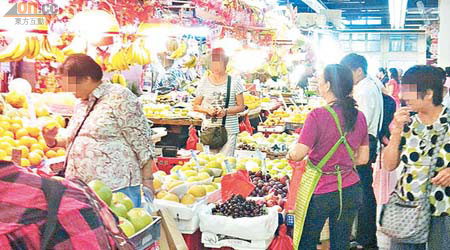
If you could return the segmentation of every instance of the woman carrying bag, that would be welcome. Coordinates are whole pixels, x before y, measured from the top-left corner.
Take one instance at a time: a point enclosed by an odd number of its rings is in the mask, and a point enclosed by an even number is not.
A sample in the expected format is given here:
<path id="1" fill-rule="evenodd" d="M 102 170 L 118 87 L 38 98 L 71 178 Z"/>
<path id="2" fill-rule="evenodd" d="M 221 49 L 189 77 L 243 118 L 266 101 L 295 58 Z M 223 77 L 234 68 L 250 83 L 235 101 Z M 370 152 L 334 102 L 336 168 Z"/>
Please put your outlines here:
<path id="1" fill-rule="evenodd" d="M 443 84 L 440 78 L 437 68 L 430 66 L 414 66 L 408 70 L 402 78 L 401 87 L 401 96 L 407 106 L 399 109 L 395 114 L 391 130 L 391 136 L 389 144 L 385 150 L 383 167 L 387 170 L 392 171 L 399 167 L 402 171 L 394 192 L 390 196 L 389 202 L 383 206 L 380 221 L 380 230 L 392 238 L 391 250 L 425 250 L 427 246 L 431 250 L 450 250 L 450 132 L 449 128 L 450 116 L 450 110 L 442 106 Z M 411 115 L 411 111 L 418 114 Z"/>
<path id="2" fill-rule="evenodd" d="M 244 101 L 243 96 L 244 88 L 241 84 L 226 73 L 226 69 L 228 62 L 228 58 L 225 54 L 223 48 L 217 48 L 212 50 L 210 68 L 211 74 L 207 75 L 201 79 L 196 91 L 196 97 L 193 102 L 193 110 L 205 114 L 202 126 L 202 133 L 199 140 L 205 145 L 208 145 L 215 153 L 219 152 L 226 156 L 233 156 L 237 141 L 237 136 L 239 132 L 238 113 L 244 111 Z"/>
<path id="3" fill-rule="evenodd" d="M 362 191 L 359 182 L 359 177 L 353 166 L 367 163 L 369 156 L 369 144 L 367 126 L 363 113 L 357 110 L 355 101 L 350 95 L 353 88 L 353 79 L 351 70 L 343 65 L 333 64 L 327 66 L 319 79 L 319 94 L 327 101 L 327 106 L 316 109 L 309 113 L 304 125 L 301 135 L 297 144 L 289 153 L 287 159 L 295 161 L 301 161 L 308 155 L 307 168 L 302 178 L 297 196 L 295 207 L 294 238 L 294 248 L 301 250 L 314 250 L 319 242 L 321 232 L 326 220 L 329 218 L 331 250 L 337 250 L 348 249 L 352 224 L 361 203 Z"/>

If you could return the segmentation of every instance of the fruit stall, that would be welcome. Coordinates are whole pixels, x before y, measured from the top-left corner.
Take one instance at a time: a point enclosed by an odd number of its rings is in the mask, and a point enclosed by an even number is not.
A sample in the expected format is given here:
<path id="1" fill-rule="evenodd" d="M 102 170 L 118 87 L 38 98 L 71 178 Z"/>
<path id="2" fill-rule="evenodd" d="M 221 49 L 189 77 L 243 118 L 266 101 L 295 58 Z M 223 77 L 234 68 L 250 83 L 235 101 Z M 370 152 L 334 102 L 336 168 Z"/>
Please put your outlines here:
<path id="1" fill-rule="evenodd" d="M 66 148 L 48 148 L 42 135 L 42 130 L 57 127 L 64 131 L 79 101 L 72 93 L 64 91 L 57 78 L 57 69 L 68 56 L 77 53 L 84 53 L 94 58 L 104 71 L 104 81 L 121 85 L 138 96 L 144 112 L 153 129 L 153 141 L 158 149 L 153 172 L 154 197 L 147 195 L 140 206 L 136 206 L 126 194 L 112 190 L 99 180 L 88 184 L 117 217 L 119 226 L 137 249 L 215 249 L 226 247 L 236 249 L 272 249 L 280 234 L 286 234 L 286 230 L 279 230 L 289 216 L 288 201 L 293 173 L 298 164 L 286 161 L 285 157 L 289 149 L 298 139 L 299 133 L 308 113 L 321 104 L 313 89 L 303 90 L 298 85 L 300 78 L 308 78 L 305 68 L 315 63 L 310 31 L 302 32 L 296 27 L 296 10 L 290 6 L 281 7 L 274 3 L 244 0 L 240 1 L 199 0 L 193 1 L 113 1 L 67 0 L 58 2 L 59 13 L 43 17 L 43 23 L 17 26 L 14 19 L 0 24 L 0 160 L 10 161 L 37 174 L 52 177 L 65 162 Z M 241 82 L 245 88 L 244 97 L 245 111 L 240 114 L 240 129 L 235 157 L 209 153 L 209 149 L 197 142 L 203 116 L 193 111 L 192 103 L 199 80 L 208 73 L 208 52 L 214 47 L 223 47 L 231 58 L 227 72 Z M 7 8 L 18 2 L 13 0 L 0 6 Z"/>

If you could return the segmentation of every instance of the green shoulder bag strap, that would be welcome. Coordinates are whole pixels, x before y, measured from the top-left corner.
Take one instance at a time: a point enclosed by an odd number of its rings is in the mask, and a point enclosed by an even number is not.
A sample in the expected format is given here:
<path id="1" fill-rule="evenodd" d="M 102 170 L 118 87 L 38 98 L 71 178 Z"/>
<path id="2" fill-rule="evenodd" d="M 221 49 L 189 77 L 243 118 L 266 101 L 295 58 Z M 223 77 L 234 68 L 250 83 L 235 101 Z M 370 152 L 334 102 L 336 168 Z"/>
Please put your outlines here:
<path id="1" fill-rule="evenodd" d="M 299 189 L 296 199 L 294 215 L 295 215 L 294 228 L 294 249 L 298 249 L 309 204 L 317 185 L 322 175 L 322 168 L 335 153 L 341 144 L 344 144 L 353 162 L 354 162 L 354 155 L 352 150 L 346 139 L 346 134 L 342 131 L 339 119 L 335 111 L 328 105 L 325 107 L 332 116 L 335 121 L 340 137 L 339 139 L 329 151 L 315 167 L 308 158 L 307 163 L 307 167 L 302 177 Z M 342 211 L 342 177 L 340 167 L 336 165 L 336 172 L 331 172 L 337 175 L 338 179 L 338 188 L 340 196 L 340 209 L 339 218 Z"/>

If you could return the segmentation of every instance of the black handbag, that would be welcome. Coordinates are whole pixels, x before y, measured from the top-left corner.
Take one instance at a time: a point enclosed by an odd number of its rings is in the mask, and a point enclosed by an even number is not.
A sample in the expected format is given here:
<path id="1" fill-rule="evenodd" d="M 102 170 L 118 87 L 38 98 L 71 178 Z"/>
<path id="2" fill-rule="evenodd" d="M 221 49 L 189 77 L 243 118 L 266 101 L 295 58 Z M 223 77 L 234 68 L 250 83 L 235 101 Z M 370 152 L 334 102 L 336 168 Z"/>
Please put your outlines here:
<path id="1" fill-rule="evenodd" d="M 225 115 L 222 119 L 222 126 L 218 127 L 214 127 L 208 128 L 201 132 L 200 141 L 203 145 L 207 145 L 212 149 L 219 149 L 223 147 L 227 142 L 228 138 L 228 134 L 225 126 L 226 122 L 226 117 Z M 227 85 L 227 92 L 225 102 L 225 109 L 229 107 L 230 92 L 231 86 L 231 78 L 232 77 L 228 76 Z"/>

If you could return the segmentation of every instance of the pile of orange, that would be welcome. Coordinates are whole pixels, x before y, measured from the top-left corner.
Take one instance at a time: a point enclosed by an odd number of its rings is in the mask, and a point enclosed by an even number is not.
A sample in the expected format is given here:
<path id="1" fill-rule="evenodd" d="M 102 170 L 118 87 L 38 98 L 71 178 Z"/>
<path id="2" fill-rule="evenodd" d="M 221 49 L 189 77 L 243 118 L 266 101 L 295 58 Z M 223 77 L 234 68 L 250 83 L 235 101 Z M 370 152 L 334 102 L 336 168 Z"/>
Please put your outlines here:
<path id="1" fill-rule="evenodd" d="M 49 149 L 46 144 L 39 127 L 35 126 L 24 126 L 20 117 L 11 117 L 3 115 L 0 115 L 0 160 L 4 160 L 11 161 L 11 158 L 13 149 L 17 149 L 22 151 L 21 166 L 25 167 L 30 166 L 38 166 L 44 158 L 52 158 L 62 156 L 66 154 L 64 148 L 57 148 Z"/>

